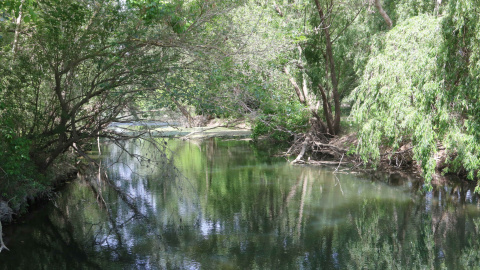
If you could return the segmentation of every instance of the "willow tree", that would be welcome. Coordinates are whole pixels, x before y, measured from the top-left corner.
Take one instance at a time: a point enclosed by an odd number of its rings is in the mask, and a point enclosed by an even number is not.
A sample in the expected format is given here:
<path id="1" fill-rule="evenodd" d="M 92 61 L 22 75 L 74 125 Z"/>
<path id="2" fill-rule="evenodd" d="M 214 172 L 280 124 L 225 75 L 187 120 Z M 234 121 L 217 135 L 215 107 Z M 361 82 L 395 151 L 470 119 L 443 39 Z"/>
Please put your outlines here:
<path id="1" fill-rule="evenodd" d="M 474 40 L 480 31 L 478 24 L 478 13 L 474 12 L 478 6 L 469 1 L 453 1 L 443 18 L 425 14 L 413 17 L 400 23 L 387 33 L 383 42 L 373 48 L 373 53 L 364 71 L 362 81 L 353 94 L 355 104 L 352 115 L 359 127 L 359 138 L 358 151 L 365 160 L 380 160 L 380 147 L 389 146 L 396 152 L 401 146 L 411 143 L 413 158 L 421 167 L 426 180 L 427 187 L 439 163 L 438 149 L 443 146 L 448 154 L 446 162 L 449 167 L 443 172 L 454 171 L 458 173 L 466 172 L 471 180 L 478 179 L 478 170 L 480 166 L 480 158 L 478 154 L 480 149 L 478 113 L 478 73 L 478 43 Z"/>
<path id="2" fill-rule="evenodd" d="M 442 23 L 442 35 L 445 41 L 442 47 L 444 57 L 440 63 L 442 67 L 442 77 L 444 84 L 444 100 L 442 104 L 449 113 L 451 121 L 443 143 L 451 154 L 451 165 L 448 172 L 466 173 L 468 179 L 480 181 L 480 96 L 480 44 L 479 40 L 480 32 L 480 0 L 455 0 L 446 2 L 445 11 L 446 15 Z M 476 192 L 480 192 L 480 182 L 477 182 Z M 444 129 L 445 125 L 438 127 Z"/>

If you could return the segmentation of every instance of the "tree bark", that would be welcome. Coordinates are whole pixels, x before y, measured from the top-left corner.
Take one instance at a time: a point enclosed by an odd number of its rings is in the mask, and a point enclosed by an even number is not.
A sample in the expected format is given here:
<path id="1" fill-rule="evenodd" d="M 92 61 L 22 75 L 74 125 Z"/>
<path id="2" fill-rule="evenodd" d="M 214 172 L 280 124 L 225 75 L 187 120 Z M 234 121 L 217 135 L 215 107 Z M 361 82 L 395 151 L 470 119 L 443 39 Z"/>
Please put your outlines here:
<path id="1" fill-rule="evenodd" d="M 334 135 L 338 134 L 340 130 L 340 113 L 341 115 L 340 106 L 340 97 L 338 91 L 338 82 L 336 76 L 335 66 L 331 39 L 330 37 L 329 26 L 324 15 L 323 10 L 318 0 L 315 0 L 316 7 L 322 23 L 322 26 L 325 37 L 326 52 L 327 60 L 330 70 L 330 78 L 332 85 L 332 93 L 334 101 L 335 109 L 335 113 L 333 125 L 331 132 L 333 136 Z M 325 104 L 325 98 L 324 101 Z"/>
<path id="2" fill-rule="evenodd" d="M 384 10 L 381 5 L 380 0 L 375 0 L 375 5 L 378 10 L 380 14 L 384 19 L 387 24 L 389 29 L 391 29 L 393 25 L 392 21 L 388 15 Z"/>
<path id="3" fill-rule="evenodd" d="M 324 116 L 326 120 L 328 128 L 328 132 L 333 135 L 335 132 L 334 126 L 332 122 L 332 118 L 331 111 L 329 108 L 328 104 L 328 100 L 325 91 L 321 85 L 320 84 L 318 85 L 321 95 L 322 99 Z"/>

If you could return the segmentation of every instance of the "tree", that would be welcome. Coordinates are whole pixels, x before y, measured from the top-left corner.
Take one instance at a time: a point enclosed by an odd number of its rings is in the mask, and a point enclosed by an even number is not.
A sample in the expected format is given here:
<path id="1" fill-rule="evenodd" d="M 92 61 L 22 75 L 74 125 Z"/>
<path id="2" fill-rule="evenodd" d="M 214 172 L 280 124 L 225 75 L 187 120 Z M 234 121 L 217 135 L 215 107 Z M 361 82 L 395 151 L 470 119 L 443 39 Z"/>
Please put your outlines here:
<path id="1" fill-rule="evenodd" d="M 366 160 L 370 159 L 377 160 L 381 157 L 379 147 L 391 147 L 393 152 L 404 144 L 412 143 L 413 158 L 421 167 L 428 187 L 432 176 L 436 169 L 442 169 L 444 173 L 453 172 L 466 175 L 468 179 L 479 180 L 480 158 L 478 154 L 480 145 L 477 103 L 478 99 L 478 42 L 474 41 L 474 36 L 479 34 L 477 4 L 470 1 L 452 1 L 445 6 L 438 3 L 426 2 L 417 9 L 412 11 L 407 4 L 402 3 L 404 13 L 400 17 L 421 12 L 426 14 L 411 17 L 401 22 L 386 34 L 384 41 L 373 47 L 372 54 L 364 71 L 361 83 L 352 96 L 355 103 L 352 115 L 359 126 L 359 133 L 360 142 L 357 150 Z M 445 150 L 446 154 L 438 155 L 438 149 Z"/>
<path id="2" fill-rule="evenodd" d="M 16 38 L 12 47 L 19 47 L 13 60 L 4 70 L 10 70 L 6 79 L 7 90 L 4 94 L 4 99 L 19 104 L 19 110 L 15 112 L 22 122 L 18 123 L 19 135 L 32 139 L 31 156 L 40 170 L 45 171 L 57 157 L 73 146 L 80 150 L 82 143 L 99 136 L 114 138 L 115 134 L 102 132 L 109 123 L 120 119 L 137 96 L 165 87 L 162 78 L 173 71 L 178 73 L 188 60 L 193 61 L 198 60 L 191 57 L 187 57 L 187 53 L 200 53 L 202 48 L 207 46 L 191 39 L 196 32 L 202 30 L 202 20 L 206 20 L 212 16 L 202 14 L 210 10 L 204 6 L 196 10 L 179 2 L 164 4 L 160 2 L 128 1 L 126 5 L 116 1 L 46 1 L 38 1 L 37 21 L 29 26 L 30 35 L 20 42 Z"/>
<path id="3" fill-rule="evenodd" d="M 187 71 L 204 59 L 216 58 L 218 35 L 206 35 L 208 28 L 219 27 L 213 22 L 226 11 L 231 3 L 196 1 L 132 1 L 98 0 L 59 1 L 47 0 L 14 0 L 1 3 L 0 7 L 3 11 L 1 46 L 0 72 L 3 76 L 0 80 L 0 173 L 0 180 L 7 185 L 0 185 L 1 198 L 10 202 L 15 207 L 26 202 L 26 196 L 48 191 L 53 179 L 45 177 L 54 163 L 71 150 L 84 155 L 89 148 L 93 139 L 106 138 L 119 141 L 130 137 L 105 129 L 111 122 L 129 119 L 132 107 L 138 100 L 169 97 L 180 104 L 184 102 L 177 94 L 186 88 L 171 88 L 174 78 Z M 170 96 L 169 89 L 176 92 Z M 23 15 L 19 16 L 20 9 Z"/>
<path id="4" fill-rule="evenodd" d="M 435 163 L 433 154 L 436 150 L 436 141 L 438 137 L 435 127 L 446 117 L 444 110 L 436 106 L 436 97 L 442 93 L 441 83 L 438 79 L 437 63 L 440 53 L 437 49 L 441 47 L 442 39 L 438 28 L 439 22 L 437 18 L 424 15 L 412 18 L 398 25 L 387 33 L 384 44 L 373 54 L 368 63 L 361 83 L 357 89 L 353 92 L 355 103 L 352 113 L 359 128 L 359 137 L 358 152 L 366 159 L 378 160 L 380 156 L 380 145 L 389 145 L 396 150 L 408 141 L 413 141 L 416 145 L 414 158 L 421 162 L 427 180 L 435 170 Z"/>

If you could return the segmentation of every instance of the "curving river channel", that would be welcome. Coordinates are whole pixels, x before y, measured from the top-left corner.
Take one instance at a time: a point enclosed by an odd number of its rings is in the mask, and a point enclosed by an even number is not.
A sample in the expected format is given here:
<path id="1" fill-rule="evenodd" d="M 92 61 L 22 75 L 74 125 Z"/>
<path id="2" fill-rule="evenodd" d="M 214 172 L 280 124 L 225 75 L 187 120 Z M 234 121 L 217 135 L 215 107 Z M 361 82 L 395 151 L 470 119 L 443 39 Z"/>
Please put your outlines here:
<path id="1" fill-rule="evenodd" d="M 168 152 L 158 153 L 152 145 L 146 142 L 130 141 L 124 146 L 131 155 L 120 150 L 117 146 L 105 144 L 97 160 L 109 168 L 105 171 L 92 171 L 66 185 L 47 205 L 35 210 L 16 224 L 4 228 L 6 244 L 11 250 L 0 254 L 0 269 L 444 269 L 474 269 L 480 265 L 480 202 L 471 185 L 463 182 L 446 183 L 436 186 L 432 192 L 422 192 L 422 184 L 414 177 L 373 175 L 367 176 L 343 172 L 332 173 L 335 168 L 291 166 L 281 158 L 272 158 L 268 151 L 257 149 L 247 141 L 225 141 L 214 139 L 198 142 L 188 142 L 158 139 L 160 143 L 168 145 Z"/>

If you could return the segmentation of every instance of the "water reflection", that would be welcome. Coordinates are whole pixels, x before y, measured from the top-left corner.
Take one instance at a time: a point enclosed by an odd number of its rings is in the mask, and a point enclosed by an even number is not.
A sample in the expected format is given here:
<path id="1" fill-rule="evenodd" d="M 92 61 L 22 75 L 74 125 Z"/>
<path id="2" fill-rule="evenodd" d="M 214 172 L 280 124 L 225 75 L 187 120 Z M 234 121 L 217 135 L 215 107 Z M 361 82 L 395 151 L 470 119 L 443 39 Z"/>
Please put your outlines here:
<path id="1" fill-rule="evenodd" d="M 479 241 L 480 212 L 478 196 L 472 192 L 472 187 L 462 182 L 438 185 L 431 193 L 421 193 L 421 183 L 407 176 L 336 174 L 325 168 L 289 166 L 284 160 L 271 158 L 265 151 L 254 148 L 246 142 L 212 140 L 200 143 L 169 140 L 169 150 L 156 151 L 149 143 L 128 142 L 123 146 L 129 154 L 112 145 L 105 145 L 99 162 L 108 167 L 107 171 L 91 171 L 62 191 L 48 207 L 31 215 L 28 220 L 14 228 L 5 228 L 10 252 L 0 253 L 0 269 L 200 269 L 378 269 L 442 268 L 457 269 L 476 267 L 480 264 Z M 166 144 L 159 140 L 158 145 Z"/>

